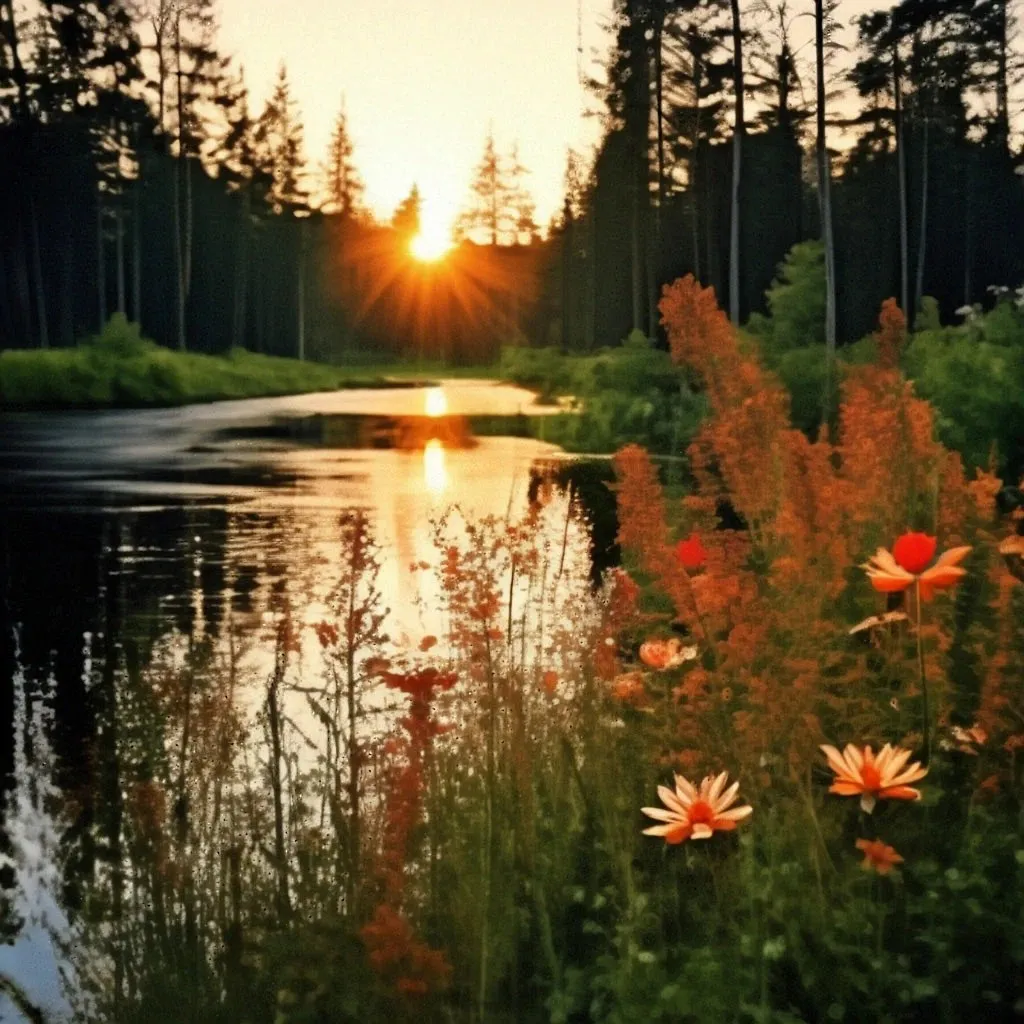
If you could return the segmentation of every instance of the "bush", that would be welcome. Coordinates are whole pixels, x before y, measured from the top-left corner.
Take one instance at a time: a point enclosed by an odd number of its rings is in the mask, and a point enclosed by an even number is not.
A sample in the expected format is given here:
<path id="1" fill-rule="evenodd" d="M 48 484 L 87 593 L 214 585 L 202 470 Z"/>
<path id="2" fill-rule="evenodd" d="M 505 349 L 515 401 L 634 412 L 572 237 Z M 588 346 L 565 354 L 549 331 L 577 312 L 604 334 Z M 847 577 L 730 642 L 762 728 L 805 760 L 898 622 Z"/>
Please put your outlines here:
<path id="1" fill-rule="evenodd" d="M 959 327 L 933 328 L 914 335 L 904 357 L 904 366 L 920 394 L 937 407 L 939 435 L 945 444 L 959 451 L 972 466 L 987 466 L 994 450 L 998 465 L 1015 478 L 1024 470 L 1024 315 L 1005 300 L 990 311 Z"/>
<path id="2" fill-rule="evenodd" d="M 754 313 L 746 328 L 761 340 L 766 360 L 771 363 L 786 351 L 820 344 L 824 341 L 825 327 L 826 296 L 823 246 L 818 240 L 800 242 L 792 248 L 778 268 L 777 276 L 766 293 L 770 317 Z"/>

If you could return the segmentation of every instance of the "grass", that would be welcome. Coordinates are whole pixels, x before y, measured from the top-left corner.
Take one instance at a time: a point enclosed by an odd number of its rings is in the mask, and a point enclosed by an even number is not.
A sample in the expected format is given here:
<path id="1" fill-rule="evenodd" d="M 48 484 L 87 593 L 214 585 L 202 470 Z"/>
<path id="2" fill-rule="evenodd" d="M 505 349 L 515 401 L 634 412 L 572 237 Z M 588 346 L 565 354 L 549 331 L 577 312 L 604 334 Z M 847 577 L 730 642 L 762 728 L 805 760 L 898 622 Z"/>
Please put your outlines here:
<path id="1" fill-rule="evenodd" d="M 41 350 L 13 350 L 0 352 L 0 408 L 8 410 L 123 407 L 154 407 L 342 389 L 394 386 L 396 379 L 410 385 L 436 376 L 493 377 L 494 368 L 448 368 L 435 364 L 384 364 L 352 366 L 334 366 L 258 354 L 238 348 L 219 356 L 169 350 L 141 337 L 137 326 L 115 314 L 101 335 L 73 348 Z"/>

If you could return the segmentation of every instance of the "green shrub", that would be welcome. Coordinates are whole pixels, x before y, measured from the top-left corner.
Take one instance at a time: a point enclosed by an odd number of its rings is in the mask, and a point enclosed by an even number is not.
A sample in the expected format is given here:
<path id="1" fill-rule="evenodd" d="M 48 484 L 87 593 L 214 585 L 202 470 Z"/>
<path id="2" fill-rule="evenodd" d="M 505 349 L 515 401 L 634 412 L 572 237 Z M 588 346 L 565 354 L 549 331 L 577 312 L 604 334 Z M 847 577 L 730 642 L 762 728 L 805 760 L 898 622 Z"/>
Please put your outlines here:
<path id="1" fill-rule="evenodd" d="M 999 466 L 1013 475 L 1024 469 L 1024 316 L 1008 302 L 1002 302 L 994 309 L 961 326 L 933 329 L 915 334 L 904 355 L 904 366 L 920 395 L 930 400 L 936 408 L 939 434 L 944 443 L 958 450 L 972 466 L 987 466 L 994 449 Z"/>
<path id="2" fill-rule="evenodd" d="M 800 242 L 792 248 L 778 268 L 776 278 L 766 293 L 770 315 L 753 314 L 746 328 L 761 340 L 766 356 L 770 362 L 789 350 L 820 344 L 824 341 L 826 295 L 823 247 L 818 240 Z"/>

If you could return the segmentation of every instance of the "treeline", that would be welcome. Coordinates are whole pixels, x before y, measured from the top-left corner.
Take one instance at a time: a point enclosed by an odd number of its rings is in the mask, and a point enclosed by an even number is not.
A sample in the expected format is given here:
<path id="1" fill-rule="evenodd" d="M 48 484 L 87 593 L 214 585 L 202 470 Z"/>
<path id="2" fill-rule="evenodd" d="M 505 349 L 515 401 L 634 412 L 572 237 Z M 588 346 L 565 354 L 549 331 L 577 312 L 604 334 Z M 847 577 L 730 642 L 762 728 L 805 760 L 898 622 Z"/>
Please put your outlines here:
<path id="1" fill-rule="evenodd" d="M 463 247 L 441 271 L 412 259 L 408 245 L 419 229 L 419 194 L 415 187 L 387 225 L 376 222 L 365 209 L 343 107 L 325 161 L 314 171 L 306 162 L 301 119 L 283 66 L 268 103 L 258 115 L 251 112 L 243 78 L 217 50 L 213 0 L 154 0 L 130 5 L 120 0 L 92 0 L 71 5 L 42 0 L 32 18 L 6 1 L 0 8 L 0 348 L 66 346 L 99 331 L 115 311 L 140 324 L 144 334 L 172 347 L 210 353 L 241 346 L 262 353 L 343 361 L 391 350 L 480 360 L 480 340 L 531 332 L 540 247 Z M 514 196 L 521 224 L 530 207 L 520 188 Z"/>
<path id="2" fill-rule="evenodd" d="M 911 312 L 935 295 L 945 316 L 985 297 L 987 287 L 1024 280 L 1024 195 L 1012 121 L 1022 65 L 1012 0 L 903 0 L 887 11 L 865 14 L 848 0 L 615 0 L 612 42 L 596 92 L 605 128 L 590 168 L 570 153 L 564 207 L 541 242 L 516 151 L 502 158 L 489 137 L 458 227 L 465 241 L 441 266 L 417 262 L 408 251 L 419 225 L 419 195 L 415 187 L 387 225 L 367 213 L 343 106 L 324 162 L 314 170 L 306 160 L 301 120 L 284 67 L 262 112 L 252 112 L 241 74 L 217 48 L 214 0 L 89 0 L 74 4 L 42 0 L 29 11 L 0 2 L 0 348 L 70 345 L 121 311 L 164 345 L 209 353 L 241 346 L 258 352 L 343 361 L 383 352 L 410 352 L 466 360 L 489 359 L 503 342 L 526 340 L 581 350 L 617 343 L 634 329 L 656 335 L 660 286 L 688 272 L 714 287 L 736 322 L 764 309 L 764 293 L 788 249 L 803 239 L 822 237 L 826 248 L 827 340 L 856 338 L 870 329 L 881 300 L 893 294 Z M 807 60 L 792 40 L 795 20 L 808 15 L 816 22 L 815 60 Z M 858 15 L 856 51 L 839 53 L 835 39 L 839 20 Z M 854 143 L 840 154 L 826 148 L 826 132 L 842 127 Z"/>
<path id="3" fill-rule="evenodd" d="M 565 204 L 559 227 L 562 251 L 550 287 L 566 311 L 560 339 L 567 348 L 582 349 L 617 343 L 633 329 L 656 334 L 661 286 L 689 272 L 712 286 L 737 323 L 764 309 L 764 294 L 787 250 L 805 238 L 824 239 L 831 311 L 825 326 L 830 340 L 859 338 L 871 330 L 881 300 L 894 295 L 905 310 L 917 311 L 925 294 L 937 297 L 943 316 L 986 297 L 986 287 L 1024 280 L 1024 204 L 1019 137 L 1014 135 L 1014 101 L 1023 64 L 1013 0 L 901 0 L 888 10 L 872 12 L 849 0 L 615 0 L 611 49 L 603 81 L 590 83 L 601 102 L 606 129 L 588 178 L 570 153 Z M 839 47 L 840 24 L 852 21 L 857 33 L 853 50 Z M 800 48 L 793 38 L 806 36 L 808 15 L 816 24 L 815 42 Z M 850 146 L 839 153 L 826 146 L 840 139 Z"/>

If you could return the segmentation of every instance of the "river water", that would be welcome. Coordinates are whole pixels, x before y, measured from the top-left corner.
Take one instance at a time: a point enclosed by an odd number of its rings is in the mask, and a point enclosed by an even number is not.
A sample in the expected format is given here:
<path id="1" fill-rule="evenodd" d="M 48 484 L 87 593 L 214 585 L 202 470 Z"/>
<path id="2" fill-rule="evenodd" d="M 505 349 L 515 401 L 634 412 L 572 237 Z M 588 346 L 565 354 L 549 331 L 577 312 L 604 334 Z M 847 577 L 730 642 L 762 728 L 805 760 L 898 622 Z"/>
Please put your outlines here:
<path id="1" fill-rule="evenodd" d="M 552 540 L 575 573 L 598 575 L 591 558 L 594 517 L 577 517 L 581 495 L 603 492 L 603 483 L 576 489 L 566 456 L 557 447 L 528 437 L 476 436 L 476 427 L 558 411 L 534 405 L 530 392 L 484 381 L 445 381 L 439 386 L 366 390 L 220 403 L 179 409 L 0 416 L 0 757 L 5 813 L 0 842 L 0 924 L 10 944 L 0 948 L 0 971 L 58 1019 L 71 1011 L 58 977 L 62 930 L 74 930 L 56 854 L 67 834 L 47 812 L 87 767 L 101 728 L 91 678 L 99 661 L 137 667 L 161 652 L 248 630 L 257 670 L 269 670 L 274 653 L 261 642 L 277 596 L 286 591 L 300 625 L 322 616 L 339 549 L 338 522 L 343 509 L 366 510 L 382 553 L 377 583 L 388 606 L 391 643 L 410 648 L 441 629 L 436 593 L 428 574 L 411 570 L 436 560 L 432 523 L 456 505 L 455 522 L 519 517 L 542 484 L 551 496 Z M 20 1019 L 0 988 L 0 1019 Z M 316 644 L 306 645 L 315 674 Z"/>

